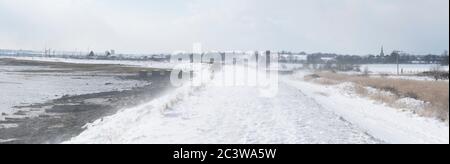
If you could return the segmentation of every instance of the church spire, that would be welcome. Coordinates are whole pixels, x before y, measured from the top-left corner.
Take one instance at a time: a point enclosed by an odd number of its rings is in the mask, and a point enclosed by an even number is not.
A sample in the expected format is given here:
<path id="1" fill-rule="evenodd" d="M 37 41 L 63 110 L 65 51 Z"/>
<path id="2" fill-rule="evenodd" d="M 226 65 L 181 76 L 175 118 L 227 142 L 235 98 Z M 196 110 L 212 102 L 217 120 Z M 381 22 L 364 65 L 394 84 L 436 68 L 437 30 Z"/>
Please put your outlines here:
<path id="1" fill-rule="evenodd" d="M 384 45 L 383 47 L 382 45 L 381 50 L 380 56 L 383 57 L 385 56 L 384 51 Z"/>

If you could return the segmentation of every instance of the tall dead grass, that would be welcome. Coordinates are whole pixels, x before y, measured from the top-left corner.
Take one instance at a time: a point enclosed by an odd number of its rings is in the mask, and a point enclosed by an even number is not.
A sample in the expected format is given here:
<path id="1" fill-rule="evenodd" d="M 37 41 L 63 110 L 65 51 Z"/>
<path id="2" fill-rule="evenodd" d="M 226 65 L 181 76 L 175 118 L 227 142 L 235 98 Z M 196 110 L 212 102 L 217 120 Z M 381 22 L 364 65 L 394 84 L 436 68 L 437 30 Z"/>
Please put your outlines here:
<path id="1" fill-rule="evenodd" d="M 327 85 L 332 85 L 345 82 L 352 82 L 360 86 L 355 88 L 356 92 L 363 95 L 371 96 L 371 98 L 379 100 L 386 103 L 393 103 L 400 98 L 408 97 L 428 102 L 431 104 L 418 114 L 429 117 L 436 117 L 444 121 L 449 121 L 449 83 L 441 81 L 422 81 L 398 79 L 393 79 L 381 77 L 373 77 L 353 75 L 340 74 L 328 72 L 319 72 L 315 74 L 322 78 L 319 83 Z M 367 91 L 364 91 L 364 87 L 370 87 L 389 92 L 394 94 L 389 96 L 383 95 L 367 95 Z"/>

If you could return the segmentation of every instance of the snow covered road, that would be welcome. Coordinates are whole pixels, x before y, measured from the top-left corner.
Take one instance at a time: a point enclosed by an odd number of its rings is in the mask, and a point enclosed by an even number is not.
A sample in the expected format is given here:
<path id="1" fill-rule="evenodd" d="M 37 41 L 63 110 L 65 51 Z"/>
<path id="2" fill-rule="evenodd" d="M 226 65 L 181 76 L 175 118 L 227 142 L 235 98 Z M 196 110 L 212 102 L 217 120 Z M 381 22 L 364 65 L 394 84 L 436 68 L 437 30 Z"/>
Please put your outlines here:
<path id="1" fill-rule="evenodd" d="M 219 87 L 207 84 L 201 87 L 188 88 L 184 87 L 166 96 L 134 108 L 127 109 L 89 125 L 87 131 L 65 143 L 128 143 L 211 144 L 231 144 L 272 143 L 276 144 L 295 143 L 390 143 L 448 143 L 448 126 L 425 119 L 419 119 L 372 102 L 364 99 L 357 99 L 340 94 L 338 89 L 326 88 L 318 85 L 301 82 L 290 76 L 282 76 L 279 81 L 279 91 L 277 96 L 272 98 L 266 98 L 258 96 L 258 89 L 251 87 Z M 397 119 L 405 122 L 396 122 Z M 357 101 L 359 103 L 348 103 Z"/>

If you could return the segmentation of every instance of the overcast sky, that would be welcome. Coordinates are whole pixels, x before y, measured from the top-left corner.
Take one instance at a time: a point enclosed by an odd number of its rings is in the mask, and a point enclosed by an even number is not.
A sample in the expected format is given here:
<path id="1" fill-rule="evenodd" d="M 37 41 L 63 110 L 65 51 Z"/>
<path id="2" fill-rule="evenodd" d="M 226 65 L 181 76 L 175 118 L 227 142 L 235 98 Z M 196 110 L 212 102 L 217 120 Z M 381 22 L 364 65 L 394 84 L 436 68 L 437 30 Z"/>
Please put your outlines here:
<path id="1" fill-rule="evenodd" d="M 41 50 L 46 47 L 61 50 L 87 50 L 88 48 L 99 51 L 114 49 L 119 52 L 147 53 L 154 52 L 170 52 L 179 50 L 190 51 L 194 43 L 202 43 L 204 50 L 282 50 L 316 52 L 332 52 L 344 54 L 371 54 L 379 53 L 382 44 L 388 52 L 396 49 L 418 54 L 431 53 L 440 54 L 449 47 L 449 0 L 0 0 L 0 48 Z"/>

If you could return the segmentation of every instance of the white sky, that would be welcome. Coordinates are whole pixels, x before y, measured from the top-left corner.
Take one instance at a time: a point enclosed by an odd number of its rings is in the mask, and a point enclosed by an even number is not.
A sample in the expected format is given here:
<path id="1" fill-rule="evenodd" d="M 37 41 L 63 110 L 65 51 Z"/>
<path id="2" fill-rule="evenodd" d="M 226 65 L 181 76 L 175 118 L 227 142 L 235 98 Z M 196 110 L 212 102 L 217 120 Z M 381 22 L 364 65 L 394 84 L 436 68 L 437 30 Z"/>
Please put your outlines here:
<path id="1" fill-rule="evenodd" d="M 449 47 L 449 0 L 0 0 L 0 48 L 41 50 L 46 47 L 61 50 L 81 50 L 85 51 L 89 48 L 99 51 L 115 49 L 119 52 L 147 53 L 156 52 L 170 52 L 178 50 L 190 51 L 194 43 L 202 43 L 205 50 L 282 50 L 316 52 L 332 52 L 344 54 L 377 54 L 382 44 L 388 52 L 397 49 L 419 54 L 430 53 L 440 54 Z"/>

